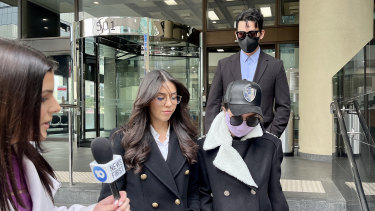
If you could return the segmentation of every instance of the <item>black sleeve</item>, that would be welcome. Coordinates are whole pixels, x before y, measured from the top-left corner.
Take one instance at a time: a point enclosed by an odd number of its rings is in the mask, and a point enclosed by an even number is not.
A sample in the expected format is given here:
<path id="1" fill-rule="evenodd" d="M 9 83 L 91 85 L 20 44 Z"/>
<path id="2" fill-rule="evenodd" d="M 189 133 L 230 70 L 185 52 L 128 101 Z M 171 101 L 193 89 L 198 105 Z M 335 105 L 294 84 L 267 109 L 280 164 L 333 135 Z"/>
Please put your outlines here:
<path id="1" fill-rule="evenodd" d="M 223 94 L 224 94 L 223 86 L 223 82 L 221 69 L 222 63 L 223 62 L 219 61 L 217 67 L 212 83 L 208 97 L 207 102 L 207 104 L 205 110 L 205 133 L 207 133 L 212 123 L 212 122 L 218 113 L 220 113 L 221 106 Z"/>
<path id="2" fill-rule="evenodd" d="M 208 176 L 206 169 L 204 155 L 203 147 L 203 143 L 200 144 L 200 149 L 198 154 L 199 174 L 199 191 L 201 210 L 204 211 L 213 211 L 213 204 L 212 193 Z"/>
<path id="3" fill-rule="evenodd" d="M 199 168 L 198 163 L 195 163 L 190 166 L 189 184 L 188 191 L 188 209 L 186 210 L 193 211 L 199 211 L 200 209 L 199 189 Z"/>
<path id="4" fill-rule="evenodd" d="M 285 129 L 288 123 L 290 114 L 290 97 L 289 88 L 285 71 L 283 65 L 281 61 L 279 61 L 279 71 L 276 77 L 275 84 L 275 89 L 274 91 L 275 95 L 274 107 L 275 111 L 274 114 L 274 118 L 269 127 L 270 132 L 278 137 L 280 137 Z"/>
<path id="5" fill-rule="evenodd" d="M 113 149 L 113 153 L 116 154 L 123 156 L 125 152 L 122 145 L 122 140 L 123 134 L 122 136 L 122 131 L 119 130 L 115 130 L 111 132 L 110 136 L 110 140 L 113 145 L 112 148 Z M 105 198 L 111 195 L 112 195 L 112 193 L 110 189 L 110 185 L 106 183 L 103 183 L 102 185 L 102 189 L 101 189 L 98 201 L 100 201 Z M 123 175 L 123 176 L 119 178 L 116 182 L 116 184 L 119 190 L 125 190 L 126 186 L 126 174 Z"/>
<path id="6" fill-rule="evenodd" d="M 273 157 L 271 170 L 271 174 L 270 178 L 269 183 L 268 193 L 272 207 L 272 210 L 284 211 L 288 211 L 289 209 L 288 204 L 284 195 L 282 189 L 280 182 L 281 172 L 281 165 L 283 158 L 283 154 L 282 150 L 281 141 L 280 140 L 275 138 L 274 142 L 276 143 L 276 148 Z"/>

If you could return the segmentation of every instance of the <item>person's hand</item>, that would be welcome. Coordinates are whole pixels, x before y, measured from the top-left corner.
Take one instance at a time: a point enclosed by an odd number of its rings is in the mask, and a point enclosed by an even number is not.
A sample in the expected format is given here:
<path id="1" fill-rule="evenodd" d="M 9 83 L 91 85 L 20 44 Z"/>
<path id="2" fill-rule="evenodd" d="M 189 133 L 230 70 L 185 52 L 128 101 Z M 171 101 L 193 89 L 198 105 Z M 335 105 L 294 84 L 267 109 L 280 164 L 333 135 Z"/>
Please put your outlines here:
<path id="1" fill-rule="evenodd" d="M 129 202 L 130 202 L 129 198 L 127 198 L 127 195 L 125 191 L 120 191 L 120 199 L 115 201 L 113 195 L 109 196 L 106 198 L 102 200 L 95 206 L 94 211 L 130 211 L 130 206 Z"/>

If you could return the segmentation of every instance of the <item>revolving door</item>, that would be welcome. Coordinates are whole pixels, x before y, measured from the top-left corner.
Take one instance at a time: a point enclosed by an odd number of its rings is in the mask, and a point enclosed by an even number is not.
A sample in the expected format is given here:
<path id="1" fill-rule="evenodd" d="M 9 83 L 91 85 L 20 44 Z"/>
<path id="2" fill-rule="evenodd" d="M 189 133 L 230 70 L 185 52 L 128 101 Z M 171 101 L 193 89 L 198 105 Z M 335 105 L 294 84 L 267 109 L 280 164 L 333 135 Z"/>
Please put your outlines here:
<path id="1" fill-rule="evenodd" d="M 76 115 L 76 129 L 78 140 L 78 146 L 88 146 L 95 137 L 108 137 L 113 129 L 119 127 L 128 120 L 137 92 L 140 82 L 147 72 L 157 69 L 163 69 L 169 72 L 187 87 L 191 96 L 189 107 L 191 116 L 198 128 L 202 127 L 201 107 L 202 79 L 200 63 L 199 32 L 184 25 L 174 23 L 167 21 L 144 18 L 113 17 L 99 18 L 87 19 L 76 23 L 73 32 L 73 68 L 75 85 L 72 91 L 75 95 L 72 100 L 76 100 L 79 110 Z"/>

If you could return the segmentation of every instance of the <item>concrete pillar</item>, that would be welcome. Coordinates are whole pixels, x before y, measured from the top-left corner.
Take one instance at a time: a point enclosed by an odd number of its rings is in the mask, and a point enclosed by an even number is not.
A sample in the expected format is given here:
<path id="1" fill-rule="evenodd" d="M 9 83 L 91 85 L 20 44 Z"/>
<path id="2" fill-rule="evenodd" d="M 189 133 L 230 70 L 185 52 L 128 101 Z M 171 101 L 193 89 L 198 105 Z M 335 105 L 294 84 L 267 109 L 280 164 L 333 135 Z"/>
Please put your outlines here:
<path id="1" fill-rule="evenodd" d="M 332 76 L 335 74 L 373 38 L 373 24 L 374 0 L 360 0 L 356 1 L 348 0 L 300 0 L 300 56 L 300 82 L 300 100 L 299 104 L 300 112 L 299 139 L 300 153 L 310 155 L 327 155 L 331 156 L 333 151 L 333 122 L 329 107 L 332 100 Z"/>

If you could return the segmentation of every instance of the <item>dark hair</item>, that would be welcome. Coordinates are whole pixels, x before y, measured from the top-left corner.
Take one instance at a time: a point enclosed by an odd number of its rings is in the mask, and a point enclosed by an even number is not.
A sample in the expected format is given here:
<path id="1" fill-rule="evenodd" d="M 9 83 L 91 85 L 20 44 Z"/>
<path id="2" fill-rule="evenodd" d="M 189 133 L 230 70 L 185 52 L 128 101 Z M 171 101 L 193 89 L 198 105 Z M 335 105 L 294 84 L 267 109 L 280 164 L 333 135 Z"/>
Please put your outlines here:
<path id="1" fill-rule="evenodd" d="M 48 175 L 55 176 L 51 167 L 39 152 L 42 151 L 40 144 L 41 140 L 40 127 L 40 114 L 42 95 L 42 86 L 44 77 L 47 72 L 53 72 L 56 67 L 53 61 L 48 59 L 40 52 L 13 41 L 0 39 L 0 179 L 0 210 L 10 210 L 9 201 L 15 210 L 17 202 L 20 206 L 25 206 L 17 189 L 12 161 L 12 156 L 16 156 L 19 168 L 22 174 L 24 171 L 22 161 L 24 155 L 34 164 L 39 176 L 41 182 L 53 201 L 51 189 L 52 182 Z M 13 192 L 16 200 L 12 200 L 11 192 Z M 8 185 L 8 179 L 9 177 L 10 185 Z"/>
<path id="2" fill-rule="evenodd" d="M 254 8 L 249 8 L 241 13 L 236 19 L 236 32 L 238 29 L 238 23 L 241 21 L 254 21 L 255 23 L 255 27 L 259 27 L 259 30 L 262 30 L 263 28 L 263 24 L 264 18 L 260 11 L 258 9 Z"/>
<path id="3" fill-rule="evenodd" d="M 170 119 L 170 124 L 178 138 L 180 147 L 182 152 L 190 164 L 196 162 L 196 157 L 198 146 L 194 140 L 197 138 L 197 132 L 195 127 L 191 120 L 188 111 L 188 103 L 190 98 L 190 94 L 184 85 L 164 70 L 155 70 L 146 74 L 140 85 L 129 121 L 122 127 L 123 137 L 123 146 L 125 150 L 124 158 L 126 166 L 130 169 L 134 169 L 134 173 L 139 173 L 143 167 L 143 163 L 145 162 L 150 151 L 150 147 L 148 141 L 150 134 L 150 123 L 151 125 L 149 110 L 150 103 L 155 98 L 161 87 L 167 81 L 171 82 L 176 86 L 178 95 L 182 96 L 181 102 L 177 105 L 176 109 Z"/>

